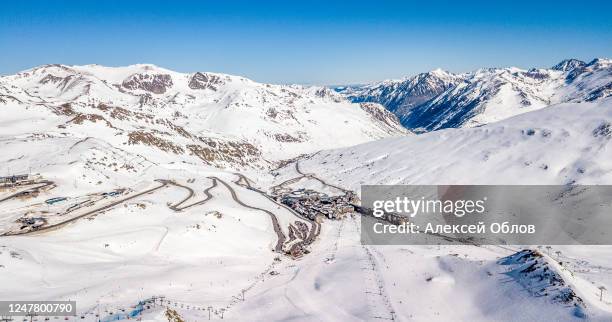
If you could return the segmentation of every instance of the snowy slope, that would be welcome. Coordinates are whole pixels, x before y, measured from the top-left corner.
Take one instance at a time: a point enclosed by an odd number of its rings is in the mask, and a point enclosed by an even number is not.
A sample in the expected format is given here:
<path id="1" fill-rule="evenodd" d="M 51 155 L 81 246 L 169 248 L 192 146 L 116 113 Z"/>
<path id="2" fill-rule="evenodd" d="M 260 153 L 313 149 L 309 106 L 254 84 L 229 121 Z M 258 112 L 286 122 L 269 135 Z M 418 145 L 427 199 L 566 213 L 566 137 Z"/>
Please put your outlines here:
<path id="1" fill-rule="evenodd" d="M 535 110 L 554 104 L 568 102 L 594 101 L 610 96 L 612 92 L 612 61 L 608 59 L 596 59 L 588 63 L 573 59 L 563 61 L 549 69 L 536 69 L 524 70 L 517 68 L 489 68 L 463 74 L 454 74 L 437 70 L 401 80 L 391 80 L 364 86 L 343 88 L 339 91 L 355 102 L 378 102 L 396 114 L 407 128 L 417 131 L 428 131 L 452 127 L 472 127 L 497 121 L 516 115 Z"/>
<path id="2" fill-rule="evenodd" d="M 566 103 L 548 107 L 476 128 L 446 129 L 411 137 L 386 139 L 352 147 L 321 152 L 299 159 L 300 170 L 326 179 L 329 183 L 360 192 L 361 184 L 610 184 L 612 180 L 612 152 L 609 143 L 612 138 L 612 99 L 608 98 L 596 102 Z M 601 301 L 598 286 L 610 286 L 610 246 L 556 246 L 547 251 L 557 256 L 544 256 L 536 261 L 519 260 L 521 248 L 489 246 L 493 254 L 484 254 L 482 248 L 449 246 L 440 253 L 440 246 L 418 246 L 371 246 L 374 257 L 383 268 L 377 269 L 383 276 L 388 297 L 395 300 L 392 309 L 401 319 L 423 321 L 432 320 L 485 321 L 608 321 L 612 313 L 612 304 L 605 292 Z M 504 262 L 497 259 L 510 255 Z M 452 303 L 454 309 L 444 308 Z"/>
<path id="3" fill-rule="evenodd" d="M 612 101 L 608 98 L 596 103 L 568 103 L 552 106 L 533 112 L 524 114 L 499 122 L 475 128 L 447 129 L 411 137 L 386 139 L 342 149 L 321 152 L 299 162 L 306 172 L 315 172 L 342 186 L 358 191 L 361 184 L 559 184 L 577 183 L 582 184 L 604 184 L 612 182 L 612 150 L 608 144 L 612 134 Z"/>

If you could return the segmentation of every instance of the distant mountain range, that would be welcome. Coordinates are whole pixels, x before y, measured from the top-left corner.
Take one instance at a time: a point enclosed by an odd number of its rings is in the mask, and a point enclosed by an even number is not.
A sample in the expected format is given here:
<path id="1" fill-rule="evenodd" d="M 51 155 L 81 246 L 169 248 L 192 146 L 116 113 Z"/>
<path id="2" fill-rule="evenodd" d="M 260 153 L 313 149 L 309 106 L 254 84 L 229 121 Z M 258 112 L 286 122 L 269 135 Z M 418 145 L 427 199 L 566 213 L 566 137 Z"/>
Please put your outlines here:
<path id="1" fill-rule="evenodd" d="M 377 83 L 357 86 L 339 87 L 335 89 L 353 102 L 371 102 L 380 103 L 396 115 L 404 126 L 416 132 L 424 132 L 447 128 L 478 126 L 559 103 L 570 102 L 592 102 L 612 95 L 612 60 L 599 58 L 588 63 L 575 59 L 567 59 L 550 68 L 525 70 L 517 68 L 487 68 L 461 74 L 455 74 L 438 69 L 433 71 L 397 80 L 387 80 Z"/>

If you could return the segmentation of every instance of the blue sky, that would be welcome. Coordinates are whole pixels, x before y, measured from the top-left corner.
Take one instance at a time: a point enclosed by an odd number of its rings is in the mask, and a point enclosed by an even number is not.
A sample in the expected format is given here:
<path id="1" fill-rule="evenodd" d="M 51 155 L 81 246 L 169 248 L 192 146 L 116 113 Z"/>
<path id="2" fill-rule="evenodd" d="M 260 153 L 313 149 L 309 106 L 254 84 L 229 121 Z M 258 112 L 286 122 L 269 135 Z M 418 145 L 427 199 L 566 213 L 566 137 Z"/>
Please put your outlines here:
<path id="1" fill-rule="evenodd" d="M 595 57 L 612 57 L 612 1 L 472 1 L 466 4 L 461 1 L 306 1 L 64 1 L 24 1 L 4 1 L 0 10 L 0 74 L 9 74 L 45 63 L 121 65 L 151 63 L 181 72 L 210 71 L 242 75 L 261 82 L 321 84 L 347 84 L 401 77 L 437 68 L 458 72 L 493 66 L 547 67 L 569 56 L 589 60 Z"/>

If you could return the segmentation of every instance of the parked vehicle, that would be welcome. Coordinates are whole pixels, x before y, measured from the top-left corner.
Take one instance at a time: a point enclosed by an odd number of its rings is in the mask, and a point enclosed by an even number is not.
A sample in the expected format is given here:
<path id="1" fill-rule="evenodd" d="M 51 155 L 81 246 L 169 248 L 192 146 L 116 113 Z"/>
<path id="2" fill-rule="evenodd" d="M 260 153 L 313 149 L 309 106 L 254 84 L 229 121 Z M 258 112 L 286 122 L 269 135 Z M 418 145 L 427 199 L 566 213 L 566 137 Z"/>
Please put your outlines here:
<path id="1" fill-rule="evenodd" d="M 67 198 L 65 197 L 56 197 L 54 198 L 48 199 L 44 202 L 49 205 L 50 205 L 67 200 Z"/>
<path id="2" fill-rule="evenodd" d="M 117 191 L 106 192 L 102 193 L 102 196 L 106 196 L 104 197 L 111 196 L 116 196 L 121 194 L 122 192 L 123 191 L 115 190 Z"/>

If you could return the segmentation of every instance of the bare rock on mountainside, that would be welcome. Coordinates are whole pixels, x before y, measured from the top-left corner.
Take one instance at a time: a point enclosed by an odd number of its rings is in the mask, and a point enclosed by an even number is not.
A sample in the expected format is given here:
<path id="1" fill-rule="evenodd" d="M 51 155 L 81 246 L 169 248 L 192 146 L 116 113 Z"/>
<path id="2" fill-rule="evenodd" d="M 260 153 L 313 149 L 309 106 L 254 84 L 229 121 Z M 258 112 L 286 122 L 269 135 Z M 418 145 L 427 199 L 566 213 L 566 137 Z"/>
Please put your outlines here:
<path id="1" fill-rule="evenodd" d="M 382 124 L 386 124 L 389 128 L 394 129 L 400 130 L 402 128 L 398 127 L 399 121 L 396 115 L 392 113 L 386 109 L 381 105 L 376 103 L 364 103 L 359 104 L 361 108 L 365 111 L 374 119 L 382 123 Z"/>
<path id="2" fill-rule="evenodd" d="M 106 120 L 103 116 L 95 114 L 86 114 L 78 113 L 75 117 L 68 122 L 69 123 L 80 125 L 84 123 L 86 121 L 94 123 L 96 123 L 99 121 L 103 122 L 105 125 L 112 128 L 113 127 L 111 123 Z"/>
<path id="3" fill-rule="evenodd" d="M 274 134 L 274 137 L 277 141 L 282 142 L 302 142 L 303 140 L 301 138 L 292 136 L 292 135 L 285 133 L 279 134 L 281 133 L 276 133 L 278 134 Z"/>
<path id="4" fill-rule="evenodd" d="M 223 80 L 218 75 L 208 74 L 209 73 L 196 72 L 191 78 L 187 86 L 192 89 L 210 89 L 214 91 L 217 91 L 219 85 L 224 84 Z"/>
<path id="5" fill-rule="evenodd" d="M 344 98 L 343 97 L 332 90 L 326 87 L 320 87 L 315 90 L 314 95 L 321 98 L 326 98 L 338 103 L 344 100 Z"/>
<path id="6" fill-rule="evenodd" d="M 165 313 L 166 319 L 167 317 L 168 322 L 184 322 L 184 321 L 178 312 L 175 310 L 167 308 Z"/>
<path id="7" fill-rule="evenodd" d="M 191 144 L 186 146 L 188 150 L 207 164 L 215 166 L 222 166 L 225 164 L 233 164 L 243 166 L 253 165 L 262 160 L 261 152 L 252 144 L 244 142 L 239 142 L 227 141 L 211 138 L 200 137 L 198 140 L 201 144 Z"/>
<path id="8" fill-rule="evenodd" d="M 184 153 L 184 149 L 182 147 L 175 144 L 172 141 L 164 139 L 151 132 L 136 131 L 128 134 L 129 139 L 127 143 L 131 145 L 138 144 L 142 144 L 159 148 L 161 150 L 167 152 L 171 152 L 175 154 L 180 154 Z"/>
<path id="9" fill-rule="evenodd" d="M 565 279 L 560 271 L 561 266 L 536 250 L 526 249 L 498 260 L 500 265 L 506 265 L 512 267 L 506 274 L 514 279 L 528 291 L 532 296 L 549 298 L 550 302 L 569 306 L 573 308 L 573 315 L 580 317 L 584 317 L 585 302 L 576 293 L 569 283 Z"/>
<path id="10" fill-rule="evenodd" d="M 70 103 L 64 103 L 66 104 L 62 104 L 54 109 L 54 113 L 58 114 L 59 115 L 71 116 L 76 114 Z"/>
<path id="11" fill-rule="evenodd" d="M 134 90 L 138 90 L 138 89 L 154 93 L 155 94 L 162 94 L 166 92 L 167 88 L 173 85 L 173 82 L 171 76 L 167 74 L 143 74 L 139 73 L 131 76 L 127 79 L 123 81 L 122 86 L 127 89 Z"/>
<path id="12" fill-rule="evenodd" d="M 585 66 L 587 64 L 586 63 L 577 59 L 566 59 L 551 68 L 554 70 L 563 71 L 570 71 L 576 68 Z"/>
<path id="13" fill-rule="evenodd" d="M 56 84 L 65 79 L 51 74 L 47 74 L 46 76 L 39 81 L 39 83 L 44 84 L 52 83 Z"/>

